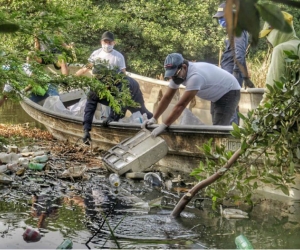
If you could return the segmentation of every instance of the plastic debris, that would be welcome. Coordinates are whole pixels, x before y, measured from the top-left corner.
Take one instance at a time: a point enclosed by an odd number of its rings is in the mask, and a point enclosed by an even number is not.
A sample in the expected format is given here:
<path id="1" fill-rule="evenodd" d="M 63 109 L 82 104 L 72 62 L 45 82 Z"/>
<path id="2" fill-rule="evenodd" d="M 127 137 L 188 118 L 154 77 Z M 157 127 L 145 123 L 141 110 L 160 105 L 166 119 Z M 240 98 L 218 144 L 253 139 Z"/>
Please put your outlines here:
<path id="1" fill-rule="evenodd" d="M 145 182 L 150 186 L 155 186 L 159 187 L 164 185 L 163 184 L 161 177 L 158 174 L 150 172 L 150 173 L 145 174 L 144 179 Z"/>
<path id="2" fill-rule="evenodd" d="M 252 245 L 248 239 L 243 235 L 240 235 L 235 238 L 235 243 L 237 247 L 237 249 L 254 249 Z"/>
<path id="3" fill-rule="evenodd" d="M 220 212 L 222 216 L 228 219 L 238 219 L 249 218 L 248 215 L 248 213 L 238 209 L 234 209 L 230 208 L 223 209 L 222 205 L 220 205 Z"/>
<path id="4" fill-rule="evenodd" d="M 73 243 L 70 239 L 66 239 L 55 249 L 72 249 L 73 245 Z"/>
<path id="5" fill-rule="evenodd" d="M 23 239 L 27 242 L 36 242 L 40 240 L 41 239 L 41 235 L 39 231 L 29 227 L 28 226 L 23 234 Z"/>
<path id="6" fill-rule="evenodd" d="M 115 187 L 119 187 L 121 183 L 121 181 L 118 175 L 119 174 L 113 173 L 112 174 L 111 173 L 109 177 L 109 181 L 111 185 L 111 186 Z"/>

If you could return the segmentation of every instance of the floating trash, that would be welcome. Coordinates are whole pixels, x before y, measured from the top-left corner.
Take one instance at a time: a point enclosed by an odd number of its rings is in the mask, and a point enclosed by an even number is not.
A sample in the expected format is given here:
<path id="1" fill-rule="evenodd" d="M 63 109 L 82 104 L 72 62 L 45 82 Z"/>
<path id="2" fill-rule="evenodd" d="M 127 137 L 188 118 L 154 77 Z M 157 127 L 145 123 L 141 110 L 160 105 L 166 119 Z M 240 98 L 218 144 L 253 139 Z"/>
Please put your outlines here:
<path id="1" fill-rule="evenodd" d="M 0 174 L 0 183 L 5 184 L 9 184 L 13 182 L 13 179 L 10 177 L 4 174 Z"/>
<path id="2" fill-rule="evenodd" d="M 144 179 L 145 182 L 150 186 L 155 186 L 159 187 L 163 186 L 163 183 L 161 178 L 158 174 L 150 172 L 150 173 L 145 174 Z"/>
<path id="3" fill-rule="evenodd" d="M 229 208 L 223 209 L 222 205 L 220 205 L 220 212 L 222 216 L 228 219 L 238 219 L 249 218 L 248 215 L 248 213 L 238 209 Z"/>

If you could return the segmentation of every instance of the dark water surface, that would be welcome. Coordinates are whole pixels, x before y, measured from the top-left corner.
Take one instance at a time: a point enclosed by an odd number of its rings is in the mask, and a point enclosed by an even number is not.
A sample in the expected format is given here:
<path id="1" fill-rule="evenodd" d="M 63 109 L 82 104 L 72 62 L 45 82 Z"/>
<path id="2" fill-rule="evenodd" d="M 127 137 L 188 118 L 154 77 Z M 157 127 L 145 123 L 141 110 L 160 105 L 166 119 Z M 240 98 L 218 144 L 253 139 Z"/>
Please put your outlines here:
<path id="1" fill-rule="evenodd" d="M 13 102 L 9 100 L 8 99 L 0 108 L 0 123 L 7 124 L 20 124 L 29 123 L 30 126 L 35 127 L 42 129 L 45 129 L 44 125 L 43 125 L 36 121 L 25 112 L 22 108 L 19 103 Z"/>
<path id="2" fill-rule="evenodd" d="M 93 172 L 88 172 L 89 180 L 78 180 L 74 182 L 67 179 L 56 179 L 49 175 L 42 175 L 28 171 L 26 175 L 15 179 L 16 185 L 12 187 L 0 185 L 0 249 L 55 249 L 66 237 L 72 240 L 74 249 L 110 249 L 119 247 L 129 249 L 201 249 L 205 248 L 226 249 L 232 249 L 236 248 L 234 241 L 241 234 L 245 235 L 252 244 L 255 249 L 300 249 L 300 201 L 281 199 L 277 197 L 268 195 L 261 198 L 253 208 L 245 206 L 238 207 L 249 214 L 249 219 L 226 219 L 221 216 L 219 211 L 212 210 L 210 200 L 203 200 L 200 205 L 195 207 L 196 203 L 190 202 L 189 206 L 178 219 L 173 219 L 169 216 L 180 195 L 173 190 L 169 191 L 149 187 L 141 181 L 128 180 L 123 178 L 121 188 L 118 194 L 109 187 L 105 173 Z M 25 113 L 19 105 L 7 101 L 0 109 L 0 123 L 29 123 L 33 126 L 42 127 Z M 42 237 L 38 242 L 25 242 L 22 236 L 27 226 L 40 230 Z M 113 205 L 113 210 L 107 218 L 107 222 L 102 225 L 103 219 Z M 110 237 L 109 232 L 114 228 L 117 241 Z M 96 233 L 101 226 L 100 232 Z"/>

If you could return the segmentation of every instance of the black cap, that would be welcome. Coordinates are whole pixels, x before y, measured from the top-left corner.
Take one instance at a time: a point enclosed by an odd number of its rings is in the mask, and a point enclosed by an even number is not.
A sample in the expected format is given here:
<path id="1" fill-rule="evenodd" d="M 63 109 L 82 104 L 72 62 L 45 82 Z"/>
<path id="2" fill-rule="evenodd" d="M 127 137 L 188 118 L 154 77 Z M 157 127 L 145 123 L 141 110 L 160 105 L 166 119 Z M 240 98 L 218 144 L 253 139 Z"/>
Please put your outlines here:
<path id="1" fill-rule="evenodd" d="M 108 31 L 107 31 L 103 33 L 101 39 L 101 40 L 105 40 L 114 41 L 114 34 Z"/>
<path id="2" fill-rule="evenodd" d="M 183 56 L 181 54 L 177 53 L 172 53 L 167 56 L 164 63 L 165 73 L 165 78 L 169 78 L 175 75 L 175 74 L 177 70 L 182 64 L 184 60 Z"/>
<path id="3" fill-rule="evenodd" d="M 225 2 L 219 5 L 217 13 L 212 17 L 216 18 L 219 18 L 224 16 Z"/>

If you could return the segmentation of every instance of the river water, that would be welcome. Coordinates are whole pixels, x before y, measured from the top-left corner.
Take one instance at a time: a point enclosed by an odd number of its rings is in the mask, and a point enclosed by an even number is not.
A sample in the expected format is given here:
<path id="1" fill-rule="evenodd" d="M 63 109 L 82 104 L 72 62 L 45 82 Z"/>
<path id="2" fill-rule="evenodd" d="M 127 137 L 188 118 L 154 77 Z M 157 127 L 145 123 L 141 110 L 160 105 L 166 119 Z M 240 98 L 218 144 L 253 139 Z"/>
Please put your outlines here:
<path id="1" fill-rule="evenodd" d="M 241 234 L 247 237 L 255 249 L 300 249 L 300 201 L 283 199 L 279 196 L 261 196 L 254 207 L 241 206 L 237 208 L 249 213 L 249 219 L 226 219 L 221 216 L 219 210 L 212 210 L 210 201 L 205 199 L 198 203 L 191 202 L 179 219 L 173 219 L 169 215 L 181 194 L 176 183 L 171 190 L 151 187 L 139 180 L 135 181 L 123 178 L 121 188 L 117 193 L 109 186 L 105 173 L 97 172 L 89 172 L 90 179 L 85 181 L 58 180 L 54 181 L 48 176 L 37 176 L 35 172 L 30 173 L 25 177 L 18 179 L 18 188 L 10 189 L 6 186 L 0 186 L 0 249 L 55 249 L 65 238 L 72 239 L 74 249 L 102 248 L 111 249 L 116 247 L 131 249 L 199 249 L 207 248 L 222 249 L 236 249 L 235 238 Z M 26 123 L 40 128 L 44 128 L 27 115 L 18 104 L 7 102 L 0 109 L 0 123 L 15 124 Z M 38 242 L 26 242 L 22 236 L 27 226 L 40 229 L 42 236 Z M 116 239 L 109 237 L 109 233 L 114 227 Z M 38 183 L 32 182 L 32 178 L 41 179 Z M 101 224 L 107 214 L 106 224 Z"/>

